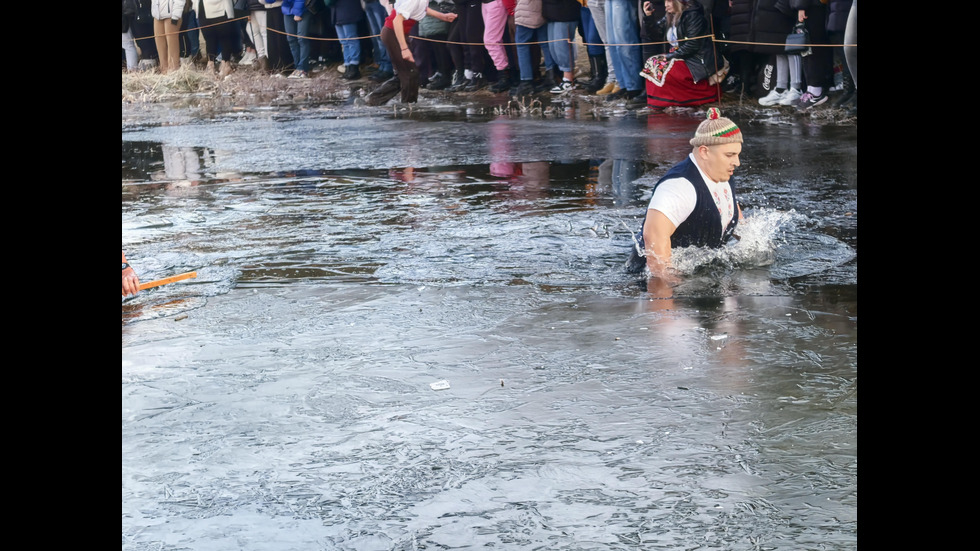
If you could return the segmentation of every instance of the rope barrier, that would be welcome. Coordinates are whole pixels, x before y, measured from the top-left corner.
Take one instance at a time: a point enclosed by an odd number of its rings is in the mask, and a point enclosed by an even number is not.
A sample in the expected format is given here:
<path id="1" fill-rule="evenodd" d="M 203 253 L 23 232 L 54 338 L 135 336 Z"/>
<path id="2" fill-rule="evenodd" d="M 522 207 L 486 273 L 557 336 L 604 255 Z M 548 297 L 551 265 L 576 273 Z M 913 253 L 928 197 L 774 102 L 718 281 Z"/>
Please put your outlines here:
<path id="1" fill-rule="evenodd" d="M 540 45 L 564 41 L 571 44 L 586 46 L 635 46 L 666 45 L 669 41 L 644 42 L 632 43 L 591 43 L 566 38 L 561 39 L 519 43 L 509 42 L 493 42 L 488 45 L 498 46 Z M 340 41 L 357 40 L 380 37 L 380 34 L 367 35 L 349 38 L 317 37 L 296 35 L 268 27 L 267 30 L 285 36 L 311 40 L 326 41 Z M 748 42 L 719 39 L 712 35 L 703 35 L 701 36 L 679 39 L 677 41 L 685 41 L 709 38 L 715 43 L 730 44 L 776 46 L 786 46 L 782 43 Z M 199 30 L 210 27 L 240 21 L 250 17 L 244 16 L 212 24 L 165 33 L 161 35 L 154 34 L 146 37 L 134 38 L 134 40 L 141 40 L 154 39 L 158 36 L 165 36 Z M 416 36 L 408 36 L 409 39 L 457 45 L 481 46 L 488 46 L 486 42 L 459 42 Z M 858 47 L 854 44 L 808 44 L 809 47 Z"/>

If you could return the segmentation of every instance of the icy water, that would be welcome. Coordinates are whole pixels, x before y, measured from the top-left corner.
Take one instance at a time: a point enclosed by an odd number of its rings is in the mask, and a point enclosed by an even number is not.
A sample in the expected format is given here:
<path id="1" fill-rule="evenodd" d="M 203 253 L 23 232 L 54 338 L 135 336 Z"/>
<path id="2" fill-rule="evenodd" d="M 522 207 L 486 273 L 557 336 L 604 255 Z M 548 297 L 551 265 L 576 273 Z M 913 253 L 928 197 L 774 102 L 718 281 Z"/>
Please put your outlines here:
<path id="1" fill-rule="evenodd" d="M 740 124 L 746 137 L 738 179 L 746 220 L 737 242 L 718 251 L 678 250 L 674 259 L 685 276 L 671 298 L 653 297 L 642 280 L 622 270 L 654 181 L 691 149 L 687 141 L 700 121 L 697 113 L 534 116 L 434 106 L 412 111 L 324 106 L 301 109 L 255 108 L 205 117 L 124 111 L 122 135 L 122 243 L 143 281 L 196 270 L 197 278 L 152 289 L 122 302 L 122 546 L 124 550 L 366 550 L 471 549 L 529 550 L 856 549 L 857 530 L 857 126 L 813 124 L 764 112 Z"/>

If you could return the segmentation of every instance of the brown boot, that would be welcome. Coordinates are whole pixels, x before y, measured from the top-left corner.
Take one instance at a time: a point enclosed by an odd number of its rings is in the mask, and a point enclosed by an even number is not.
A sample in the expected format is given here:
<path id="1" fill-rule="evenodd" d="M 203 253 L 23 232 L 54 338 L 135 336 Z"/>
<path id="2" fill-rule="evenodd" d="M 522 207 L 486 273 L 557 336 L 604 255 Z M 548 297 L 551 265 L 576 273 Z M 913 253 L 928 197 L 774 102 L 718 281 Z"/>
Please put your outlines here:
<path id="1" fill-rule="evenodd" d="M 231 61 L 221 61 L 220 67 L 219 76 L 223 78 L 231 74 L 232 70 Z"/>
<path id="2" fill-rule="evenodd" d="M 267 75 L 270 71 L 270 67 L 269 60 L 267 56 L 261 56 L 256 61 L 256 66 L 259 72 Z"/>

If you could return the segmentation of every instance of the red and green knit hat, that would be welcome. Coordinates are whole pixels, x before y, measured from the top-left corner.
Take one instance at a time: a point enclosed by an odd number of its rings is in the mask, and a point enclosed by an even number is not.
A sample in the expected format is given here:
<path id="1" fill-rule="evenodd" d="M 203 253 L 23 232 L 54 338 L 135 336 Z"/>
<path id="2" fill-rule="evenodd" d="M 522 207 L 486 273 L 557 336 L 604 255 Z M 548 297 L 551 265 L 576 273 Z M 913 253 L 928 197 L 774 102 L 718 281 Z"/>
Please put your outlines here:
<path id="1" fill-rule="evenodd" d="M 740 130 L 736 124 L 728 118 L 722 117 L 719 110 L 714 107 L 710 107 L 707 113 L 707 119 L 700 124 L 694 137 L 690 141 L 691 145 L 696 147 L 702 145 L 715 145 L 729 143 L 743 143 L 743 137 Z"/>

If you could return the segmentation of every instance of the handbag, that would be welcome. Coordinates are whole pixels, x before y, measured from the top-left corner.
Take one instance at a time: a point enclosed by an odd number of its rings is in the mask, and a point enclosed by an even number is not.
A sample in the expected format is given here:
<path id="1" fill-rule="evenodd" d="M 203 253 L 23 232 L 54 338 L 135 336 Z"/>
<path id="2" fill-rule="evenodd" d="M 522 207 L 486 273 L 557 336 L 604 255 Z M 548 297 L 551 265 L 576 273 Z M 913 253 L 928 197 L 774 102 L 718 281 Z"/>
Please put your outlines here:
<path id="1" fill-rule="evenodd" d="M 796 24 L 786 38 L 785 49 L 786 53 L 791 54 L 798 54 L 802 56 L 808 55 L 812 52 L 812 48 L 810 47 L 809 34 L 803 23 L 801 22 Z"/>

